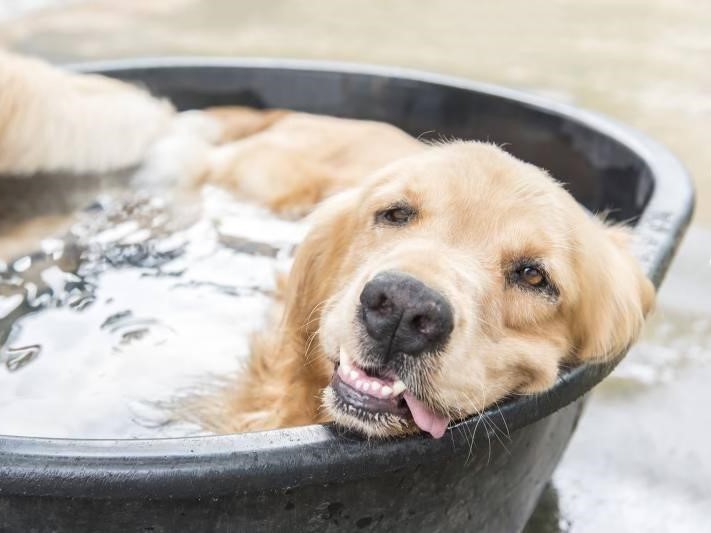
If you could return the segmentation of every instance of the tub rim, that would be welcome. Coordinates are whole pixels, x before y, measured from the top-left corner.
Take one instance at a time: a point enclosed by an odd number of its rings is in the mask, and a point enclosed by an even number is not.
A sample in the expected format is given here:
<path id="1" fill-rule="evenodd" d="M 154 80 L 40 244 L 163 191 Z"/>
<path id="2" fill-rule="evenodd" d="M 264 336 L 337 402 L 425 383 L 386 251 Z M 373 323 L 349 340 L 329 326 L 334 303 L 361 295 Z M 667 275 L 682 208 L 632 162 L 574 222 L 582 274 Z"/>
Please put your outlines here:
<path id="1" fill-rule="evenodd" d="M 420 435 L 399 439 L 366 443 L 351 435 L 338 436 L 334 427 L 315 425 L 262 432 L 182 438 L 148 439 L 62 439 L 0 435 L 0 495 L 34 495 L 68 497 L 108 498 L 216 496 L 238 491 L 273 489 L 358 478 L 420 462 L 464 455 L 472 448 L 471 436 L 481 416 L 475 416 L 452 426 L 443 439 L 435 440 Z M 143 68 L 248 68 L 327 72 L 403 79 L 472 91 L 512 102 L 578 124 L 620 144 L 637 156 L 653 177 L 654 188 L 634 230 L 639 246 L 638 256 L 647 275 L 658 288 L 694 211 L 694 191 L 690 176 L 669 150 L 640 132 L 600 114 L 518 90 L 456 77 L 402 68 L 327 61 L 261 58 L 150 57 L 87 62 L 70 66 L 76 70 L 112 74 Z M 477 442 L 499 437 L 538 421 L 580 398 L 614 368 L 622 356 L 604 364 L 580 366 L 562 375 L 554 387 L 543 394 L 519 398 L 483 414 L 499 429 L 475 433 Z"/>

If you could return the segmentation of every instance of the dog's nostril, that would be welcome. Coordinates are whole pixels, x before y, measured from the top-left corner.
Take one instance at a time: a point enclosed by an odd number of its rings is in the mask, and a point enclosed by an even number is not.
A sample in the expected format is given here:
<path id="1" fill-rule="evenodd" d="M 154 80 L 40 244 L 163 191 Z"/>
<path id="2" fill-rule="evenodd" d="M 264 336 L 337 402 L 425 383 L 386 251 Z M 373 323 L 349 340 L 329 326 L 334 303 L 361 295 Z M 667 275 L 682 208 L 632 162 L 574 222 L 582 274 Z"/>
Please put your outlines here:
<path id="1" fill-rule="evenodd" d="M 384 287 L 381 287 L 368 283 L 361 294 L 361 302 L 366 312 L 373 312 L 380 315 L 387 315 L 391 314 L 395 311 L 395 307 Z"/>
<path id="2" fill-rule="evenodd" d="M 392 304 L 387 295 L 381 294 L 379 297 L 377 302 L 373 309 L 382 312 L 392 312 L 393 308 Z"/>
<path id="3" fill-rule="evenodd" d="M 436 326 L 433 320 L 429 316 L 420 314 L 412 318 L 412 323 L 416 330 L 423 334 L 423 335 L 430 336 L 435 333 Z"/>

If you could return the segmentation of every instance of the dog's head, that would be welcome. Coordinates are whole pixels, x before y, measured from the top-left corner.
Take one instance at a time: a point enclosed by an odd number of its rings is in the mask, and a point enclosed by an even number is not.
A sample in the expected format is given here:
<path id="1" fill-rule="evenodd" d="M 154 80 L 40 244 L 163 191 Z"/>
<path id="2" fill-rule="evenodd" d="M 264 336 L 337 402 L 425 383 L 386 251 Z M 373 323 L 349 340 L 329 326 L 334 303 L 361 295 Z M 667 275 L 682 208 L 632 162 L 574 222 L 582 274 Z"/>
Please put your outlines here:
<path id="1" fill-rule="evenodd" d="M 301 328 L 315 350 L 335 364 L 334 378 L 323 394 L 324 407 L 337 423 L 372 436 L 388 436 L 423 430 L 441 437 L 450 418 L 459 419 L 478 412 L 508 395 L 540 392 L 554 385 L 561 362 L 599 361 L 622 352 L 635 338 L 654 299 L 654 290 L 627 249 L 624 230 L 608 227 L 588 215 L 562 187 L 537 167 L 521 162 L 490 144 L 456 143 L 429 149 L 384 168 L 359 188 L 329 199 L 314 215 L 314 227 L 296 254 L 285 318 L 292 328 Z"/>

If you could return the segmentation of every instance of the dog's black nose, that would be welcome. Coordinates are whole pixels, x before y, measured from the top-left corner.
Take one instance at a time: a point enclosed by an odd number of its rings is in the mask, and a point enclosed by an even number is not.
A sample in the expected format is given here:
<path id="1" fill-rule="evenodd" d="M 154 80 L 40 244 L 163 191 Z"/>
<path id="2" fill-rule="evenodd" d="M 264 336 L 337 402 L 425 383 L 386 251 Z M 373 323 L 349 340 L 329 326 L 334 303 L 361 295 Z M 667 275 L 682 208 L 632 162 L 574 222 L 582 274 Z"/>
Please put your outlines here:
<path id="1" fill-rule="evenodd" d="M 384 272 L 377 275 L 366 284 L 360 296 L 364 324 L 380 356 L 387 359 L 399 353 L 405 353 L 413 356 L 435 351 L 445 345 L 453 328 L 453 314 L 451 306 L 441 294 L 409 275 L 397 272 Z"/>

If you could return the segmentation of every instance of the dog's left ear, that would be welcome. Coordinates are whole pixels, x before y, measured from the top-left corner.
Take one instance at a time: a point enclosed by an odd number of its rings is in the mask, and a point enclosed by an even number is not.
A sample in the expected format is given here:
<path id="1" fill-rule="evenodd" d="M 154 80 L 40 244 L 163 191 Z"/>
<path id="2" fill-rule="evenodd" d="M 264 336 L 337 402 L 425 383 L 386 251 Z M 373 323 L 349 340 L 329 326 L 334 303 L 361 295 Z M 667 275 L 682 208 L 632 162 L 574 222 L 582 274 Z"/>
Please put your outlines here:
<path id="1" fill-rule="evenodd" d="M 309 217 L 312 227 L 296 251 L 292 268 L 289 276 L 285 300 L 284 326 L 291 330 L 302 329 L 308 334 L 310 330 L 314 331 L 318 326 L 318 317 L 323 303 L 334 291 L 334 285 L 344 278 L 339 273 L 349 252 L 356 229 L 356 208 L 360 193 L 360 189 L 349 189 L 323 201 Z"/>
<path id="2" fill-rule="evenodd" d="M 577 265 L 579 294 L 575 312 L 572 313 L 575 353 L 580 361 L 603 361 L 621 354 L 636 340 L 644 323 L 644 318 L 654 306 L 655 289 L 630 251 L 631 235 L 627 229 L 617 226 L 606 226 L 597 221 L 593 221 L 594 226 L 580 245 L 577 255 Z"/>

